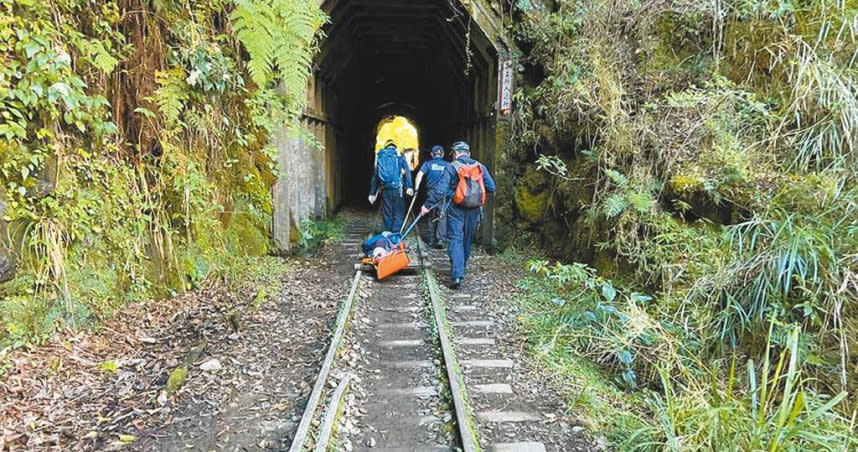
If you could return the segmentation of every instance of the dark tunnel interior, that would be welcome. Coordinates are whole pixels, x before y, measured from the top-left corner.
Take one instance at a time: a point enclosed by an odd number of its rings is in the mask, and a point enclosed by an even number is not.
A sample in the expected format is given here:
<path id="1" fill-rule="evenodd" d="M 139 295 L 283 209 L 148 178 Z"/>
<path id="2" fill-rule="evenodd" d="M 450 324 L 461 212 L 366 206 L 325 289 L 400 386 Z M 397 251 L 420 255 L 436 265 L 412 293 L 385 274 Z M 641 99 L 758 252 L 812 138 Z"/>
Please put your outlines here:
<path id="1" fill-rule="evenodd" d="M 489 133 L 487 125 L 494 113 L 497 88 L 497 54 L 488 39 L 457 0 L 328 0 L 321 5 L 330 17 L 317 59 L 310 109 L 326 122 L 326 150 L 329 154 L 328 206 L 334 208 L 346 205 L 365 205 L 372 170 L 376 130 L 379 120 L 394 114 L 406 116 L 418 127 L 422 161 L 432 144 L 442 144 L 446 149 L 456 140 L 470 140 L 475 158 L 486 158 L 493 150 L 493 141 L 480 138 Z"/>

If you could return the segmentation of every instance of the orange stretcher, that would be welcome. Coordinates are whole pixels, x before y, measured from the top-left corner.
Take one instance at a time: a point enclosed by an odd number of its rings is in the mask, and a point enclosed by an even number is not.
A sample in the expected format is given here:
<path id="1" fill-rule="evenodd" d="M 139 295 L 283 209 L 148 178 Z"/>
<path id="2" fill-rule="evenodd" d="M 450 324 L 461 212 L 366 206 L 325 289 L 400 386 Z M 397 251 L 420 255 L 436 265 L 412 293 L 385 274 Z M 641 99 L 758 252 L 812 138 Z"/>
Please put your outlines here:
<path id="1" fill-rule="evenodd" d="M 360 263 L 373 266 L 376 270 L 377 279 L 381 280 L 400 271 L 409 266 L 411 262 L 404 248 L 403 243 L 400 243 L 397 248 L 386 255 L 377 260 L 371 257 L 364 257 Z"/>
<path id="2" fill-rule="evenodd" d="M 375 268 L 378 281 L 384 279 L 410 266 L 411 261 L 404 247 L 405 239 L 409 233 L 413 230 L 417 223 L 423 215 L 420 213 L 402 235 L 400 240 L 397 246 L 387 254 L 379 258 L 367 257 L 362 257 L 360 266 L 365 265 L 369 265 Z"/>

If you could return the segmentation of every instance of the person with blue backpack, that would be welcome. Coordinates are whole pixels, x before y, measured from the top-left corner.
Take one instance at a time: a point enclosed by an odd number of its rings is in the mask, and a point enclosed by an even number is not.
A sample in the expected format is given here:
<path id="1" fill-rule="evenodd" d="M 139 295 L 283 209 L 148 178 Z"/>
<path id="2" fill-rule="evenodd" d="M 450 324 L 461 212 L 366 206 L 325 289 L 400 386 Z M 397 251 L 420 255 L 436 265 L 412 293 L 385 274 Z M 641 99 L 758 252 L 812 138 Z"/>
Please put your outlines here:
<path id="1" fill-rule="evenodd" d="M 421 209 L 421 214 L 424 215 L 444 201 L 445 197 L 452 200 L 447 212 L 448 254 L 451 264 L 452 281 L 449 286 L 452 289 L 458 289 L 463 281 L 475 231 L 481 219 L 482 207 L 486 201 L 487 193 L 494 193 L 496 189 L 495 182 L 484 165 L 470 157 L 470 147 L 465 141 L 459 141 L 453 144 L 452 149 L 455 153 L 455 160 L 445 171 L 439 183 L 448 190 L 444 193 L 431 193 Z"/>
<path id="2" fill-rule="evenodd" d="M 428 218 L 429 247 L 437 249 L 442 249 L 447 240 L 446 215 L 446 208 L 447 202 L 446 197 L 448 189 L 442 182 L 443 175 L 447 169 L 451 164 L 444 159 L 444 151 L 443 147 L 439 145 L 434 145 L 431 150 L 432 159 L 423 163 L 417 174 L 415 184 L 415 190 L 419 191 L 422 179 L 426 177 L 428 195 L 435 193 L 445 199 L 439 207 L 432 210 Z"/>
<path id="3" fill-rule="evenodd" d="M 409 196 L 413 196 L 412 174 L 407 162 L 403 156 L 399 154 L 396 145 L 392 140 L 388 140 L 383 148 L 377 153 L 375 168 L 371 182 L 368 200 L 370 204 L 374 204 L 379 194 L 381 195 L 381 209 L 384 226 L 386 231 L 395 232 L 400 232 L 404 221 L 405 209 L 405 204 L 403 192 Z"/>

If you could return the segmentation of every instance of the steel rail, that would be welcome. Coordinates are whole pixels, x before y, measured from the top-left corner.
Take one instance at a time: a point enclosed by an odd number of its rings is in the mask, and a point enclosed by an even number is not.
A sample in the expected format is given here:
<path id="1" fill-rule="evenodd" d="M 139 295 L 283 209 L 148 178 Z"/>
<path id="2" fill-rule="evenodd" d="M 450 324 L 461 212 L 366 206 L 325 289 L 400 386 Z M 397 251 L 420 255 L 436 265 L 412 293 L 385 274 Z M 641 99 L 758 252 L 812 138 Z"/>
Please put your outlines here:
<path id="1" fill-rule="evenodd" d="M 361 271 L 357 270 L 355 273 L 349 294 L 336 320 L 336 327 L 329 348 L 313 389 L 309 398 L 294 438 L 288 452 L 300 452 L 302 448 L 317 408 L 332 365 L 344 333 L 347 322 L 351 312 L 353 303 L 360 284 Z"/>
<path id="2" fill-rule="evenodd" d="M 419 237 L 419 229 L 415 240 L 417 249 L 418 265 L 412 267 L 422 268 L 424 280 L 427 287 L 437 334 L 442 353 L 443 362 L 449 385 L 463 452 L 482 452 L 474 428 L 476 424 L 467 401 L 467 392 L 460 379 L 460 374 L 441 297 L 428 260 L 428 254 L 424 253 L 425 245 Z M 335 330 L 324 361 L 292 442 L 289 452 L 301 452 L 316 412 L 334 360 L 343 337 L 360 283 L 363 266 L 356 265 L 356 271 L 348 297 L 344 303 L 337 318 Z M 325 428 L 321 429 L 317 444 L 328 445 L 332 434 L 332 421 L 329 415 L 325 421 Z M 348 377 L 340 383 L 330 404 L 339 405 L 345 383 L 352 378 Z M 329 414 L 333 408 L 328 407 Z"/>
<path id="3" fill-rule="evenodd" d="M 481 452 L 481 448 L 477 436 L 476 424 L 467 401 L 467 390 L 461 382 L 459 368 L 446 319 L 446 315 L 437 284 L 430 268 L 424 268 L 424 276 L 430 299 L 438 337 L 441 347 L 443 360 L 447 375 L 454 407 L 463 452 Z M 418 239 L 418 251 L 423 242 Z M 420 252 L 421 262 L 424 256 Z"/>

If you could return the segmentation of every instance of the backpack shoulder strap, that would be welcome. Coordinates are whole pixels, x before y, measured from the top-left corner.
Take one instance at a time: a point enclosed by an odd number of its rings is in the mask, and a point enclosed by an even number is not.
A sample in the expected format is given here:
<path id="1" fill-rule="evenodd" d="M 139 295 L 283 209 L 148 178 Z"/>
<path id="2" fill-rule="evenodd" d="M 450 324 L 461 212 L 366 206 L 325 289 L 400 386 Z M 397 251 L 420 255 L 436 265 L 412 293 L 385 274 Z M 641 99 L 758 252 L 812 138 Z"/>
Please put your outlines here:
<path id="1" fill-rule="evenodd" d="M 470 168 L 476 166 L 480 166 L 481 164 L 480 163 L 475 161 L 475 163 L 471 164 L 467 164 L 456 160 L 451 163 L 457 171 L 462 168 Z"/>

